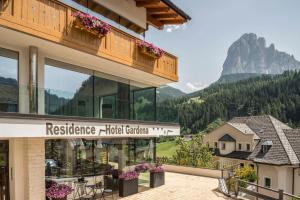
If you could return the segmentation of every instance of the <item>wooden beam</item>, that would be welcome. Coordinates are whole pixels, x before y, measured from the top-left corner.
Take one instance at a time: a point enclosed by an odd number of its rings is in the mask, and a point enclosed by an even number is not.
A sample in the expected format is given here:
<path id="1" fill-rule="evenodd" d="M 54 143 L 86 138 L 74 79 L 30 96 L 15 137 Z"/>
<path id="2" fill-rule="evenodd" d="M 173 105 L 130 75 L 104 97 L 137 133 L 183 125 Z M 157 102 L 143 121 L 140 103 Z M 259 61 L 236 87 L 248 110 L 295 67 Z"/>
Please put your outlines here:
<path id="1" fill-rule="evenodd" d="M 165 25 L 169 25 L 182 24 L 186 22 L 185 20 L 179 19 L 170 20 L 172 19 L 168 20 L 161 20 L 161 23 Z"/>
<path id="2" fill-rule="evenodd" d="M 160 2 L 160 0 L 148 0 L 146 1 L 136 1 L 136 6 L 139 7 L 146 7 L 144 8 L 150 7 L 156 5 L 158 5 Z"/>
<path id="3" fill-rule="evenodd" d="M 165 13 L 171 10 L 169 7 L 160 7 L 156 8 L 147 8 L 147 13 L 150 14 L 156 14 Z"/>
<path id="4" fill-rule="evenodd" d="M 170 13 L 166 14 L 160 14 L 150 15 L 153 17 L 158 20 L 171 19 L 173 19 L 177 17 L 179 15 L 176 13 Z"/>
<path id="5" fill-rule="evenodd" d="M 152 17 L 151 15 L 147 15 L 147 22 L 151 24 L 153 26 L 159 29 L 163 29 L 164 24 L 161 22 Z"/>

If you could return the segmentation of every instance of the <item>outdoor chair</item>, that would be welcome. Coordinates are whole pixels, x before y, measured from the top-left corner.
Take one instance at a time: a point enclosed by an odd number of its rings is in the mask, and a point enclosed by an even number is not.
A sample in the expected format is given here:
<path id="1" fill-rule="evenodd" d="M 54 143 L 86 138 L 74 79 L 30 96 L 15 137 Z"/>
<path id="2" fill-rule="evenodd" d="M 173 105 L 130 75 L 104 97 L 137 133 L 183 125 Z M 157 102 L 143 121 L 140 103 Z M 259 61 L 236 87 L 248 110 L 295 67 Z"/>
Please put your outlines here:
<path id="1" fill-rule="evenodd" d="M 111 196 L 111 199 L 114 199 L 113 190 L 111 189 L 104 189 L 102 192 L 100 200 L 102 199 L 105 200 L 106 195 L 107 196 Z"/>

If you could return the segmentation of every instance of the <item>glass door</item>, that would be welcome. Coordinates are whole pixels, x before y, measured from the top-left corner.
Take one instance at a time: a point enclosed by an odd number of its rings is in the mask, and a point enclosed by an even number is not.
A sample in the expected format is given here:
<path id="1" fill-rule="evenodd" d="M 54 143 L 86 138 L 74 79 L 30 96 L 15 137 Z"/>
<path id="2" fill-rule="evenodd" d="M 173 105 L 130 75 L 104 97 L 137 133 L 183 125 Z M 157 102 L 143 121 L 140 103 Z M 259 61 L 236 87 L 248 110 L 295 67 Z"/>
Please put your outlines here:
<path id="1" fill-rule="evenodd" d="M 0 140 L 0 200 L 9 200 L 9 141 L 6 141 Z"/>

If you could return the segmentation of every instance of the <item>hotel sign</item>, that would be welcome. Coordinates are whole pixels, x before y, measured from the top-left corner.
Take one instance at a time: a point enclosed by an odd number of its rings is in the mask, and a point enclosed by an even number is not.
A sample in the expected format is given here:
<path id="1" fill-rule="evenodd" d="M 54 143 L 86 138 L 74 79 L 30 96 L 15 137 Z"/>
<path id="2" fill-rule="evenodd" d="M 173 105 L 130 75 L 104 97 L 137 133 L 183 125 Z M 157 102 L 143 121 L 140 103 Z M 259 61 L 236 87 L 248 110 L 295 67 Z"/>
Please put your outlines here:
<path id="1" fill-rule="evenodd" d="M 180 135 L 180 130 L 179 126 L 173 125 L 150 124 L 116 123 L 87 122 L 67 121 L 44 120 L 36 119 L 37 120 L 27 119 L 23 120 L 17 119 L 0 119 L 0 137 L 35 137 L 58 138 L 75 138 L 80 137 L 89 138 L 99 138 L 128 137 L 147 137 L 170 136 Z"/>

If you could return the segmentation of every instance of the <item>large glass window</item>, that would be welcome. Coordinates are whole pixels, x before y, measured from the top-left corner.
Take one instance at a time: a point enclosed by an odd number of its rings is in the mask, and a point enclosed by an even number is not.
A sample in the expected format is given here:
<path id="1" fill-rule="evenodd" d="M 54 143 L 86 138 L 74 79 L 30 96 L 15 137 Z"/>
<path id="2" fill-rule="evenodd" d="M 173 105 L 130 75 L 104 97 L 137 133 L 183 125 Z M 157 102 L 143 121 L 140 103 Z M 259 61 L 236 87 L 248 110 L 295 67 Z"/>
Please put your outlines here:
<path id="1" fill-rule="evenodd" d="M 130 166 L 140 163 L 146 162 L 151 163 L 155 161 L 155 141 L 152 139 L 129 139 L 125 140 L 111 139 L 94 140 L 80 139 L 68 139 L 63 140 L 46 140 L 45 149 L 45 161 L 46 177 L 76 177 L 100 175 L 106 174 L 112 168 L 119 169 L 119 165 Z"/>
<path id="2" fill-rule="evenodd" d="M 151 87 L 133 82 L 125 79 L 88 70 L 83 70 L 83 68 L 48 59 L 46 59 L 45 72 L 45 113 L 53 115 L 82 116 L 110 119 L 129 119 L 145 121 L 156 121 L 156 88 Z"/>
<path id="3" fill-rule="evenodd" d="M 80 116 L 84 116 L 93 117 L 93 78 L 92 73 L 88 71 L 84 71 L 75 66 L 47 59 L 45 67 L 45 111 L 47 114 L 58 115 Z"/>
<path id="4" fill-rule="evenodd" d="M 112 76 L 96 73 L 95 72 L 94 81 L 94 93 L 95 103 L 94 107 L 95 113 L 95 117 L 99 118 L 118 119 L 129 119 L 130 113 L 130 94 L 129 81 L 119 78 Z"/>
<path id="5" fill-rule="evenodd" d="M 8 50 L 0 48 L 0 111 L 3 112 L 17 112 L 18 110 L 18 58 L 18 54 L 19 53 Z"/>
<path id="6" fill-rule="evenodd" d="M 132 165 L 142 163 L 148 162 L 146 163 L 151 163 L 155 162 L 155 143 L 154 139 L 133 139 L 128 141 L 128 161 L 127 165 Z"/>
<path id="7" fill-rule="evenodd" d="M 131 89 L 132 112 L 132 119 L 136 120 L 151 121 L 155 121 L 156 119 L 156 89 L 154 88 L 141 88 L 132 86 Z"/>
<path id="8" fill-rule="evenodd" d="M 101 141 L 80 139 L 72 139 L 70 140 L 47 140 L 45 146 L 46 158 L 45 162 L 46 172 L 46 176 L 63 177 L 72 177 L 91 176 L 95 174 L 104 174 L 110 167 L 108 164 L 108 145 Z"/>

